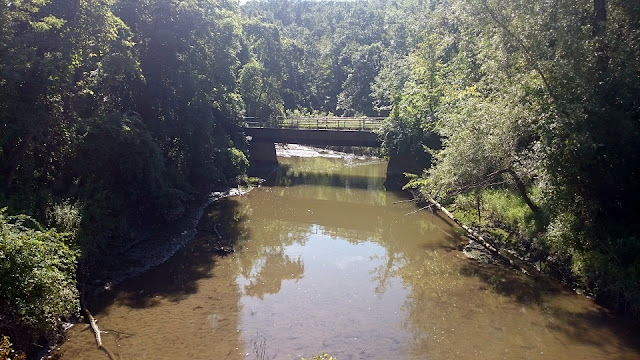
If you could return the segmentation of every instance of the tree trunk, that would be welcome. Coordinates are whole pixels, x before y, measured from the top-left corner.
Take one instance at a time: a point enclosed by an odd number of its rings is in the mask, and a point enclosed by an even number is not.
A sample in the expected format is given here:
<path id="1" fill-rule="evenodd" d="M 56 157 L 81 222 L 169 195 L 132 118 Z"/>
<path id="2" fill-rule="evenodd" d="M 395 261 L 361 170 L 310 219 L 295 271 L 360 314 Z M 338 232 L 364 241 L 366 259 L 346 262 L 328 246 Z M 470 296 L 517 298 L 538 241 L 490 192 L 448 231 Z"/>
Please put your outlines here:
<path id="1" fill-rule="evenodd" d="M 513 169 L 509 168 L 504 171 L 511 175 L 516 184 L 516 186 L 521 196 L 527 205 L 532 211 L 535 215 L 539 215 L 541 212 L 539 208 L 532 202 L 527 193 L 525 185 Z"/>
<path id="2" fill-rule="evenodd" d="M 593 25 L 593 34 L 595 37 L 602 36 L 603 32 L 603 26 L 606 19 L 606 0 L 594 0 Z"/>
<path id="3" fill-rule="evenodd" d="M 604 40 L 604 28 L 606 20 L 606 0 L 594 0 L 593 17 L 593 32 L 592 34 L 595 39 L 596 45 L 596 65 L 601 77 L 607 70 L 607 64 L 608 60 L 606 56 L 606 48 Z"/>
<path id="4" fill-rule="evenodd" d="M 34 136 L 34 131 L 31 131 L 29 135 L 22 142 L 18 147 L 15 154 L 9 159 L 7 166 L 7 174 L 5 180 L 5 184 L 7 191 L 11 186 L 14 179 L 16 170 L 23 161 L 32 143 Z"/>

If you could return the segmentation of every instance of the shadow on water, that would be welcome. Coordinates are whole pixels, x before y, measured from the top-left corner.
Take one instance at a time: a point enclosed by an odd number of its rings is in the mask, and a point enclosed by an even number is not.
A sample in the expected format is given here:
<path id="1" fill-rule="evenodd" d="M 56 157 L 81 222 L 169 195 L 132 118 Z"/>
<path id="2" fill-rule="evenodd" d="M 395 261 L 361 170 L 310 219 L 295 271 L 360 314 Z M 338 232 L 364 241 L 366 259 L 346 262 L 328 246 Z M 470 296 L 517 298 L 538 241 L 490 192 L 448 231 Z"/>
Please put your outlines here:
<path id="1" fill-rule="evenodd" d="M 99 312 L 103 310 L 116 299 L 126 306 L 137 309 L 154 307 L 164 300 L 177 302 L 198 291 L 198 282 L 203 279 L 209 278 L 220 257 L 219 252 L 220 247 L 232 246 L 242 239 L 248 238 L 249 234 L 245 224 L 246 218 L 245 209 L 239 206 L 238 201 L 232 197 L 218 200 L 208 207 L 200 221 L 194 239 L 163 264 L 153 268 L 101 295 L 91 305 L 92 310 Z"/>
<path id="2" fill-rule="evenodd" d="M 506 266 L 482 263 L 471 260 L 460 269 L 460 275 L 479 278 L 485 285 L 484 289 L 509 298 L 522 306 L 540 309 L 546 316 L 548 321 L 546 328 L 565 337 L 571 341 L 597 347 L 610 347 L 613 341 L 622 349 L 631 349 L 640 350 L 640 345 L 636 334 L 640 331 L 640 327 L 631 321 L 617 317 L 609 311 L 593 303 L 590 299 L 578 295 L 559 282 L 543 274 L 526 275 Z"/>
<path id="3" fill-rule="evenodd" d="M 487 264 L 475 261 L 470 261 L 460 269 L 460 274 L 466 276 L 473 276 L 482 280 L 486 285 L 485 290 L 490 290 L 502 295 L 510 298 L 522 305 L 534 305 L 541 306 L 546 303 L 549 297 L 557 295 L 565 292 L 560 285 L 553 282 L 541 276 L 535 277 L 530 277 L 514 271 L 513 269 L 500 265 Z"/>
<path id="4" fill-rule="evenodd" d="M 233 266 L 236 254 L 223 258 L 218 255 L 220 246 L 241 243 L 248 235 L 247 224 L 247 208 L 241 205 L 237 198 L 225 198 L 215 202 L 206 209 L 199 223 L 195 237 L 166 261 L 96 296 L 86 305 L 100 321 L 103 343 L 121 359 L 180 359 L 203 358 L 202 354 L 215 359 L 244 359 L 246 345 L 237 331 L 242 317 L 242 290 L 235 281 L 236 270 Z M 91 331 L 86 331 L 87 327 L 74 327 L 68 331 L 68 339 L 55 355 L 65 359 L 79 359 L 96 360 L 105 358 L 105 354 L 96 347 Z"/>
<path id="5" fill-rule="evenodd" d="M 360 173 L 354 172 L 336 172 L 334 168 L 329 168 L 325 171 L 316 168 L 312 171 L 299 170 L 295 170 L 293 165 L 285 163 L 281 163 L 275 174 L 267 183 L 270 186 L 289 187 L 303 185 L 312 185 L 341 188 L 346 188 L 376 190 L 380 190 L 384 189 L 384 176 L 377 171 Z"/>

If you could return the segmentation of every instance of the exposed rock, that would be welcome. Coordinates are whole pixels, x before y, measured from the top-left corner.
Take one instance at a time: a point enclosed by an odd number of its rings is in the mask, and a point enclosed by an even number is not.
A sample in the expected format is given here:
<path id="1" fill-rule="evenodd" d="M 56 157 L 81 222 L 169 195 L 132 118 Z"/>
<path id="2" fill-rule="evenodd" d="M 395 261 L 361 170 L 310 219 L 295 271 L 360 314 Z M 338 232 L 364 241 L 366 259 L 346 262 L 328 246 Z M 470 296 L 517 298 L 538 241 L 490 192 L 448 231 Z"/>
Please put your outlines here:
<path id="1" fill-rule="evenodd" d="M 498 255 L 492 252 L 484 246 L 473 240 L 470 240 L 468 244 L 464 247 L 463 252 L 467 257 L 478 261 L 483 263 L 492 264 L 504 264 L 506 263 L 504 259 Z"/>

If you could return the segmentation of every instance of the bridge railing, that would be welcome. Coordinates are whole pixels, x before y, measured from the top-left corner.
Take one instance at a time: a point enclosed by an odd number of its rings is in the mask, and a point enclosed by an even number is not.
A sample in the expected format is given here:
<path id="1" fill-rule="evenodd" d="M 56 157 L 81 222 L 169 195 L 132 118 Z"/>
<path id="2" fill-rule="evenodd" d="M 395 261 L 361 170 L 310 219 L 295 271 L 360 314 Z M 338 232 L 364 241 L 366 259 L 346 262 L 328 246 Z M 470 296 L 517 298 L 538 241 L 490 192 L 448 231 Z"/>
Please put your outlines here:
<path id="1" fill-rule="evenodd" d="M 378 129 L 385 118 L 383 117 L 328 117 L 288 117 L 277 119 L 277 122 L 266 122 L 256 118 L 252 118 L 246 117 L 244 123 L 245 127 L 254 128 L 280 128 L 303 129 L 323 129 L 346 130 L 373 130 Z"/>

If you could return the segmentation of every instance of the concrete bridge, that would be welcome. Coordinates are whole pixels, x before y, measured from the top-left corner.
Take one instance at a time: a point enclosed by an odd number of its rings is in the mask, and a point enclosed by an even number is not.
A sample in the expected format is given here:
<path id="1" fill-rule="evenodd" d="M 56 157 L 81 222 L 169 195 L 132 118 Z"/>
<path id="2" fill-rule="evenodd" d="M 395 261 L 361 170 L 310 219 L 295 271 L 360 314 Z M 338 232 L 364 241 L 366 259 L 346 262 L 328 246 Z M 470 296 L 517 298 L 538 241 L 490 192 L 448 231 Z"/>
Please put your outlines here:
<path id="1" fill-rule="evenodd" d="M 316 146 L 347 146 L 380 147 L 381 144 L 375 132 L 381 125 L 384 118 L 380 117 L 290 117 L 279 119 L 274 123 L 263 122 L 253 118 L 245 118 L 244 129 L 245 134 L 251 137 L 250 146 L 252 161 L 258 164 L 277 164 L 275 143 L 291 143 Z M 431 156 L 425 153 L 419 156 L 407 152 L 390 156 L 387 168 L 387 177 L 385 183 L 386 188 L 400 189 L 406 183 L 405 172 L 419 174 L 426 168 L 430 166 Z M 434 135 L 432 148 L 439 148 L 439 140 Z"/>
<path id="2" fill-rule="evenodd" d="M 272 163 L 277 163 L 274 143 L 288 143 L 319 146 L 344 146 L 377 147 L 381 145 L 377 135 L 374 131 L 379 128 L 384 117 L 287 117 L 272 123 L 259 121 L 258 119 L 245 118 L 244 130 L 245 134 L 251 137 L 250 144 L 250 150 L 254 161 Z"/>

